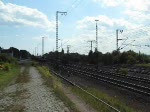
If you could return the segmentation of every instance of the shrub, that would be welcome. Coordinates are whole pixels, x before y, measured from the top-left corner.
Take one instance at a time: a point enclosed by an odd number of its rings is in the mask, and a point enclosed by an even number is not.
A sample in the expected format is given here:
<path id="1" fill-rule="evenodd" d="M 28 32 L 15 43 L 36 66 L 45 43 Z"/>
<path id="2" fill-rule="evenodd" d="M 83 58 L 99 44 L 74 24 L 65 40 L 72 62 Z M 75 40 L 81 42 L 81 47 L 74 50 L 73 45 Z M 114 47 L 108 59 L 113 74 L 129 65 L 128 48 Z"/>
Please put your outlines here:
<path id="1" fill-rule="evenodd" d="M 4 65 L 1 64 L 0 66 L 0 70 L 3 70 L 4 69 Z"/>
<path id="2" fill-rule="evenodd" d="M 0 63 L 8 62 L 9 63 L 17 63 L 17 60 L 16 59 L 5 54 L 0 54 Z"/>
<path id="3" fill-rule="evenodd" d="M 10 71 L 11 69 L 11 64 L 7 63 L 6 62 L 3 66 L 3 70 L 6 71 Z"/>
<path id="4" fill-rule="evenodd" d="M 118 71 L 122 74 L 127 75 L 128 73 L 128 68 L 122 68 Z"/>
<path id="5" fill-rule="evenodd" d="M 31 65 L 36 67 L 38 64 L 37 62 L 33 61 L 32 61 Z"/>

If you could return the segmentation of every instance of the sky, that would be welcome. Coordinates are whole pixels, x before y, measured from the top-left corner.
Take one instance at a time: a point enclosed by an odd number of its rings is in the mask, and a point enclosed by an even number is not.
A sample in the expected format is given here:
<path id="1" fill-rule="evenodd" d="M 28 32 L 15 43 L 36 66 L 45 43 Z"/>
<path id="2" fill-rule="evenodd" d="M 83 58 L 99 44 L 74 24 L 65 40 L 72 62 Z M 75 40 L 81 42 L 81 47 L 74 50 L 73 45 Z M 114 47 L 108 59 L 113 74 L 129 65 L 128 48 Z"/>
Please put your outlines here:
<path id="1" fill-rule="evenodd" d="M 150 0 L 52 0 L 0 0 L 0 46 L 4 48 L 15 47 L 19 49 L 23 49 L 28 50 L 31 54 L 35 54 L 35 49 L 40 56 L 42 49 L 42 37 L 44 37 L 44 51 L 45 53 L 56 50 L 56 11 L 60 11 L 67 12 L 67 16 L 59 14 L 58 16 L 59 24 L 59 51 L 61 51 L 61 46 L 66 52 L 67 48 L 67 45 L 70 45 L 70 52 L 77 52 L 83 54 L 87 54 L 90 49 L 90 40 L 96 40 L 96 24 L 95 20 L 100 20 L 97 22 L 98 28 L 98 50 L 103 53 L 111 52 L 116 49 L 116 30 L 118 30 L 118 36 L 120 40 L 119 43 L 119 48 L 121 48 L 121 52 L 130 50 L 134 50 L 135 52 L 139 52 L 150 54 L 150 47 L 144 45 L 150 45 Z M 95 48 L 95 44 L 93 41 L 93 49 Z"/>

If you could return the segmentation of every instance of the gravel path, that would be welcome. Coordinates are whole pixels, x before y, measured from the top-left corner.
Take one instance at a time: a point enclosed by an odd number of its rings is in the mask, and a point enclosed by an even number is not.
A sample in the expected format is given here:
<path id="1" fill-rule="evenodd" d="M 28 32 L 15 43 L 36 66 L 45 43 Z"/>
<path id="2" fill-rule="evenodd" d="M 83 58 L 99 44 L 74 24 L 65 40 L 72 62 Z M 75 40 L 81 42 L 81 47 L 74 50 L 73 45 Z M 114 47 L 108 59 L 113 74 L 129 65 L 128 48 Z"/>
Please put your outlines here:
<path id="1" fill-rule="evenodd" d="M 44 81 L 43 80 L 38 72 L 34 67 L 30 67 L 29 73 L 30 79 L 30 81 L 26 83 L 21 84 L 19 83 L 11 85 L 6 88 L 2 91 L 0 91 L 0 111 L 5 112 L 9 111 L 12 112 L 20 111 L 31 112 L 69 112 L 68 108 L 66 107 L 65 107 L 64 103 L 57 98 L 54 94 L 53 89 L 50 88 L 43 84 Z"/>

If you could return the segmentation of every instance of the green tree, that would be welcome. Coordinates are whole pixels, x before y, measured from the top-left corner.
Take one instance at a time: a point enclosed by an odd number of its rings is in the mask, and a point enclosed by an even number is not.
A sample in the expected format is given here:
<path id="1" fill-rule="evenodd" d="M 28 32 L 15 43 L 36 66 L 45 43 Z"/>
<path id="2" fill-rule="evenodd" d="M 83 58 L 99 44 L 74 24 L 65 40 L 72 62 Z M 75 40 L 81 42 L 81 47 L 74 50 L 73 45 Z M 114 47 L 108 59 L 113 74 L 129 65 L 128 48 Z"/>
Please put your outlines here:
<path id="1" fill-rule="evenodd" d="M 128 55 L 128 58 L 127 63 L 132 65 L 136 63 L 136 60 L 134 56 L 130 55 Z"/>

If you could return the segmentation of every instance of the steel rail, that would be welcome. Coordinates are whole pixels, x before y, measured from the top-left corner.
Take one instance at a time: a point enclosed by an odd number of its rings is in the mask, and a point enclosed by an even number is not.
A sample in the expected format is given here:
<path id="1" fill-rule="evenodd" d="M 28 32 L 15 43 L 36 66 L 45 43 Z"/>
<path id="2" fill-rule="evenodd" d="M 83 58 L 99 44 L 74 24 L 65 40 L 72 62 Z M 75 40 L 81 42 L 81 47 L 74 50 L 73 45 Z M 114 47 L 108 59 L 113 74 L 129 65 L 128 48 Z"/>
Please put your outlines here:
<path id="1" fill-rule="evenodd" d="M 87 94 L 91 96 L 95 99 L 101 102 L 106 105 L 112 109 L 117 112 L 122 112 L 120 111 L 116 108 L 112 106 L 106 102 L 99 98 L 95 96 L 91 93 L 87 91 L 81 87 L 76 84 L 65 78 L 61 75 L 52 70 L 50 71 L 54 72 L 52 73 L 58 76 L 71 84 L 76 87 L 83 91 Z"/>
<path id="2" fill-rule="evenodd" d="M 137 89 L 132 87 L 136 87 L 146 90 L 148 90 L 149 92 L 150 88 L 139 85 L 134 84 L 123 81 L 122 81 L 115 79 L 102 76 L 97 77 L 97 75 L 95 76 L 96 75 L 83 71 L 75 69 L 77 70 L 75 70 L 71 68 L 73 73 L 74 72 L 75 72 L 85 76 L 100 80 L 106 82 L 119 86 L 133 91 L 136 92 L 144 94 L 148 96 L 150 96 L 150 93 L 144 91 L 139 89 Z M 104 79 L 101 79 L 102 78 Z M 120 83 L 122 84 L 119 84 Z"/>
<path id="3" fill-rule="evenodd" d="M 105 73 L 107 76 L 107 74 L 111 74 L 113 76 L 121 77 L 122 78 L 126 78 L 132 80 L 140 81 L 141 82 L 150 83 L 150 79 L 138 77 L 136 76 L 127 75 L 127 76 L 120 74 L 106 71 L 99 70 L 98 72 L 96 69 L 85 67 L 82 68 L 87 69 L 94 71 L 96 71 L 99 73 Z M 80 68 L 81 68 L 81 66 L 77 66 Z"/>

